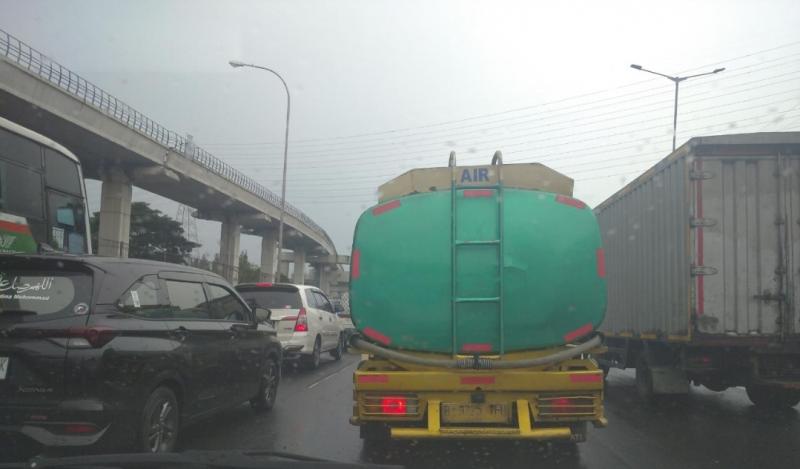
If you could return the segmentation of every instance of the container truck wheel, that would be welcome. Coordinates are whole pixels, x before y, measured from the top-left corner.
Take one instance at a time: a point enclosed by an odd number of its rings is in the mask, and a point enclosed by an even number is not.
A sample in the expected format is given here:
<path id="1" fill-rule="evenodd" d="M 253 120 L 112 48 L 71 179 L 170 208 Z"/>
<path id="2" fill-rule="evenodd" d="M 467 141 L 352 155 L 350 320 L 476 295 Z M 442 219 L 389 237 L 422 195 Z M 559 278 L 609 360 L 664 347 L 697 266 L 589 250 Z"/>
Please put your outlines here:
<path id="1" fill-rule="evenodd" d="M 636 384 L 637 392 L 640 397 L 645 403 L 650 404 L 654 403 L 655 399 L 655 394 L 653 386 L 652 376 L 650 368 L 643 354 L 638 359 L 636 365 Z"/>
<path id="2" fill-rule="evenodd" d="M 768 409 L 778 409 L 791 408 L 800 403 L 800 391 L 792 389 L 785 389 L 773 386 L 759 385 L 747 385 L 746 392 L 750 401 L 757 407 Z"/>
<path id="3" fill-rule="evenodd" d="M 321 340 L 319 336 L 315 339 L 314 347 L 312 352 L 309 356 L 303 357 L 306 368 L 313 370 L 318 368 L 320 363 L 321 347 Z"/>

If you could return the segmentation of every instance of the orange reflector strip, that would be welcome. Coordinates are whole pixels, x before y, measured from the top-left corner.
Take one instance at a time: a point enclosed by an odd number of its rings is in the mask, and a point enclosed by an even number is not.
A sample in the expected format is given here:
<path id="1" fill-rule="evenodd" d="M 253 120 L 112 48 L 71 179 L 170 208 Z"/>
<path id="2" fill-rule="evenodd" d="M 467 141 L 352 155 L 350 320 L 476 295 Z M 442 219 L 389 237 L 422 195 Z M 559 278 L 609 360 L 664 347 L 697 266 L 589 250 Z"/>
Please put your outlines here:
<path id="1" fill-rule="evenodd" d="M 401 204 L 400 200 L 395 200 L 373 208 L 372 212 L 373 216 L 377 216 L 399 207 Z"/>
<path id="2" fill-rule="evenodd" d="M 352 252 L 351 263 L 351 279 L 355 279 L 359 278 L 360 274 L 360 250 L 357 249 Z"/>
<path id="3" fill-rule="evenodd" d="M 388 383 L 389 379 L 388 375 L 359 375 L 357 378 L 358 383 Z"/>
<path id="4" fill-rule="evenodd" d="M 595 374 L 574 374 L 570 375 L 570 381 L 574 383 L 601 382 L 602 380 L 602 376 L 599 372 Z"/>
<path id="5" fill-rule="evenodd" d="M 464 344 L 462 347 L 462 352 L 490 352 L 492 348 L 491 344 L 485 343 L 472 343 L 468 344 Z"/>
<path id="6" fill-rule="evenodd" d="M 494 384 L 496 380 L 494 376 L 466 376 L 460 378 L 460 384 Z"/>
<path id="7" fill-rule="evenodd" d="M 580 209 L 586 208 L 586 204 L 580 200 L 570 197 L 562 195 L 557 195 L 555 200 L 559 203 L 571 206 Z"/>
<path id="8" fill-rule="evenodd" d="M 392 339 L 385 335 L 370 327 L 365 327 L 362 332 L 368 337 L 376 341 L 385 345 L 389 345 Z"/>
<path id="9" fill-rule="evenodd" d="M 563 336 L 565 342 L 571 342 L 577 339 L 590 333 L 593 329 L 593 324 L 589 323 L 575 330 L 568 333 Z"/>
<path id="10" fill-rule="evenodd" d="M 596 251 L 597 270 L 597 274 L 599 278 L 605 278 L 606 274 L 606 268 L 605 257 L 603 248 L 598 248 Z"/>

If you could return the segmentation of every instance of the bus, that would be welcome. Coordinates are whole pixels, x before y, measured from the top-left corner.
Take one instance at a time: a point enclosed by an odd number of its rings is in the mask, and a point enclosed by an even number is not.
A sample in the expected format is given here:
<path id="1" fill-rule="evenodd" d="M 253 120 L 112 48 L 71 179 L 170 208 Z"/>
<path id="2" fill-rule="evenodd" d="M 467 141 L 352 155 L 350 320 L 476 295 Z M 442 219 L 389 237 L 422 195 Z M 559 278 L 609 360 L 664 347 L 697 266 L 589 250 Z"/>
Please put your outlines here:
<path id="1" fill-rule="evenodd" d="M 85 185 L 80 162 L 74 154 L 61 145 L 44 136 L 0 117 L 0 253 L 33 253 L 47 251 L 54 251 L 78 254 L 91 254 L 91 247 Z"/>

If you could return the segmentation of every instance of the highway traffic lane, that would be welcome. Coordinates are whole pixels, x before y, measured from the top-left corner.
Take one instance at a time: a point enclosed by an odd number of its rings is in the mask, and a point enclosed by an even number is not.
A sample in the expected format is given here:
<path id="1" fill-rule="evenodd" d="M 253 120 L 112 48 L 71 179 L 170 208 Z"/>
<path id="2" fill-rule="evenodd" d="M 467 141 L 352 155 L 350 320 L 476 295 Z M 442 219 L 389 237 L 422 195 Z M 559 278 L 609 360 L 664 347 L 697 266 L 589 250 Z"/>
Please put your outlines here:
<path id="1" fill-rule="evenodd" d="M 653 406 L 642 405 L 635 394 L 635 373 L 631 370 L 612 370 L 608 380 L 606 405 L 609 427 L 604 429 L 589 429 L 589 441 L 579 445 L 577 451 L 565 450 L 555 445 L 512 442 L 442 441 L 394 442 L 387 448 L 364 449 L 356 428 L 348 424 L 352 403 L 352 372 L 360 357 L 349 353 L 340 363 L 328 359 L 314 372 L 288 370 L 284 376 L 276 407 L 271 414 L 257 415 L 244 406 L 218 416 L 208 422 L 186 431 L 183 441 L 184 449 L 269 449 L 293 452 L 335 460 L 402 464 L 411 468 L 507 468 L 540 467 L 593 468 L 754 467 L 765 465 L 772 467 L 800 467 L 800 408 L 782 412 L 762 413 L 751 406 L 742 389 L 734 389 L 721 393 L 711 392 L 702 387 L 693 387 L 689 399 L 682 402 Z"/>

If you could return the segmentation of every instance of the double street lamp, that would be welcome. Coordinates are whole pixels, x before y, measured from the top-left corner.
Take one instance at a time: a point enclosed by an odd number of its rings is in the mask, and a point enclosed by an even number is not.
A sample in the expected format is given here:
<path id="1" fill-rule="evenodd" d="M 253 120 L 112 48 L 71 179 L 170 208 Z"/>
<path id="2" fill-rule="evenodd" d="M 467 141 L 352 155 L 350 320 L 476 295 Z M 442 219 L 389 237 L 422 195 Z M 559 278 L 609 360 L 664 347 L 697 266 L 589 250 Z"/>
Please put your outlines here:
<path id="1" fill-rule="evenodd" d="M 273 281 L 279 281 L 279 273 L 280 257 L 283 247 L 283 241 L 284 223 L 286 200 L 286 184 L 287 172 L 288 150 L 289 127 L 290 117 L 290 106 L 291 102 L 289 89 L 283 77 L 275 71 L 267 67 L 246 63 L 239 61 L 230 61 L 229 63 L 232 67 L 237 68 L 246 67 L 260 69 L 274 74 L 281 82 L 285 88 L 287 99 L 285 134 L 282 177 L 280 218 L 279 220 L 278 241 L 278 247 L 277 251 L 273 256 Z"/>
<path id="2" fill-rule="evenodd" d="M 686 80 L 693 78 L 720 73 L 726 69 L 724 68 L 718 68 L 712 71 L 683 77 L 675 76 L 671 76 L 643 68 L 641 65 L 631 64 L 630 67 L 634 69 L 664 77 L 674 82 L 675 86 L 674 116 L 673 121 L 673 135 L 672 150 L 674 151 L 676 147 L 677 116 L 679 83 Z"/>

